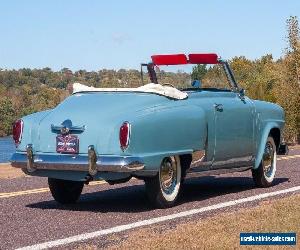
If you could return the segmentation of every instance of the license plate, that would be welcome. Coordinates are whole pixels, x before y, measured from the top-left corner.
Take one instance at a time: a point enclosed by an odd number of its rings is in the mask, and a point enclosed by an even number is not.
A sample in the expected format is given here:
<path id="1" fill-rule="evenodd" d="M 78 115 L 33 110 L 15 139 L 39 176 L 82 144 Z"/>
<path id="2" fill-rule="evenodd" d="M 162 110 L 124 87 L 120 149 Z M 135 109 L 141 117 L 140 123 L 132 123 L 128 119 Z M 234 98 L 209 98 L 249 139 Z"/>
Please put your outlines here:
<path id="1" fill-rule="evenodd" d="M 79 152 L 79 138 L 75 135 L 57 135 L 56 140 L 56 151 L 59 153 L 70 153 L 75 154 Z"/>

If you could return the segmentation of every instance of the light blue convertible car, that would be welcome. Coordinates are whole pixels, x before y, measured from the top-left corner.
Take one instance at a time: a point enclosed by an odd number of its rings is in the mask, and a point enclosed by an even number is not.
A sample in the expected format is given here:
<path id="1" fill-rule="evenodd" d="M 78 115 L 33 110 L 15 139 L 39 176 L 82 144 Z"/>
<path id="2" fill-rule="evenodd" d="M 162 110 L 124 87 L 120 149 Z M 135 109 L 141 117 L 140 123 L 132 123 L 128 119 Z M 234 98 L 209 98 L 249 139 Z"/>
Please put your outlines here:
<path id="1" fill-rule="evenodd" d="M 26 174 L 47 177 L 51 192 L 55 200 L 63 204 L 73 203 L 77 201 L 82 191 L 84 184 L 94 180 L 102 179 L 111 184 L 126 182 L 133 177 L 144 180 L 148 197 L 154 206 L 164 208 L 173 206 L 177 201 L 184 178 L 225 173 L 237 171 L 251 170 L 255 184 L 260 187 L 272 186 L 276 170 L 276 155 L 287 153 L 287 148 L 282 142 L 282 131 L 285 121 L 283 109 L 278 105 L 262 101 L 252 100 L 245 95 L 245 91 L 239 87 L 227 62 L 221 59 L 215 54 L 174 54 L 172 55 L 154 55 L 151 62 L 141 66 L 147 68 L 151 83 L 137 88 L 94 88 L 75 83 L 73 87 L 73 94 L 66 99 L 54 109 L 32 114 L 17 120 L 13 126 L 13 137 L 17 147 L 11 159 L 11 166 L 21 168 Z M 227 77 L 222 86 L 219 81 L 216 87 L 212 87 L 214 81 L 209 81 L 210 86 L 206 88 L 199 78 L 193 81 L 191 87 L 179 90 L 170 83 L 161 83 L 155 68 L 165 65 L 187 65 L 189 64 L 212 64 L 211 68 L 219 65 Z"/>

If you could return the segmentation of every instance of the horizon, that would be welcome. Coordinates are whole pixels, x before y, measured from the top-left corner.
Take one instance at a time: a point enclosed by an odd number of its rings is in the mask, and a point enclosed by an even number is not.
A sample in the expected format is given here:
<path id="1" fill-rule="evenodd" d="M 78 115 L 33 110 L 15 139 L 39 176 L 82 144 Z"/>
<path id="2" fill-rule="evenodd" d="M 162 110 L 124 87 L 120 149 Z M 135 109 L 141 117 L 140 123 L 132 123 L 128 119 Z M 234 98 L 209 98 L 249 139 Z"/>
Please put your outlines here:
<path id="1" fill-rule="evenodd" d="M 80 70 L 88 72 L 95 72 L 97 73 L 102 70 L 112 71 L 116 71 L 117 72 L 121 70 L 127 70 L 125 71 L 135 70 L 139 71 L 141 70 L 141 63 L 145 63 L 146 62 L 144 62 L 138 63 L 138 67 L 136 68 L 101 68 L 93 70 L 88 70 L 84 68 L 80 68 L 75 70 L 73 70 L 67 67 L 57 68 L 59 69 L 54 69 L 48 66 L 43 67 L 39 68 L 31 68 L 27 67 L 15 68 L 1 68 L 0 66 L 0 71 L 16 71 L 25 69 L 34 70 L 43 70 L 48 68 L 53 72 L 57 73 L 63 70 L 63 69 L 67 69 L 71 71 L 73 73 L 80 71 Z M 157 67 L 161 70 L 167 72 L 176 73 L 180 73 L 180 71 L 187 72 L 191 72 L 193 67 L 197 65 L 198 64 L 181 64 L 177 65 L 159 65 L 155 67 Z M 271 55 L 273 59 L 274 63 L 282 59 L 284 55 L 283 55 L 278 58 L 273 58 L 275 57 L 271 54 L 264 54 L 266 55 L 261 55 L 260 57 L 252 59 L 245 57 L 248 60 L 249 60 L 253 61 L 258 60 L 262 57 L 269 55 Z M 243 55 L 237 55 L 233 57 L 225 60 L 231 61 L 234 57 L 244 57 Z M 215 64 L 206 64 L 209 69 L 211 67 Z M 151 62 L 151 56 L 148 57 L 150 58 L 147 62 Z M 183 70 L 180 68 L 185 68 L 188 70 Z M 170 69 L 171 70 L 166 70 L 166 69 Z"/>
<path id="2" fill-rule="evenodd" d="M 149 61 L 151 54 L 193 53 L 208 53 L 215 52 L 225 59 L 230 59 L 236 56 L 244 56 L 248 59 L 253 60 L 258 59 L 267 54 L 272 54 L 275 61 L 283 56 L 283 52 L 287 45 L 286 19 L 291 16 L 300 16 L 300 2 L 292 0 L 282 2 L 264 1 L 241 2 L 234 0 L 224 4 L 219 1 L 201 3 L 194 1 L 176 2 L 168 0 L 162 3 L 156 0 L 151 2 L 150 8 L 154 10 L 149 12 L 149 5 L 138 1 L 122 2 L 113 1 L 108 3 L 93 1 L 84 2 L 78 1 L 47 1 L 39 2 L 34 0 L 23 2 L 13 1 L 1 3 L 0 14 L 3 35 L 0 41 L 0 68 L 9 70 L 26 68 L 35 69 L 42 69 L 48 67 L 55 71 L 59 71 L 64 68 L 68 68 L 74 72 L 79 70 L 96 71 L 103 69 L 113 70 L 126 69 L 139 69 L 140 63 Z"/>

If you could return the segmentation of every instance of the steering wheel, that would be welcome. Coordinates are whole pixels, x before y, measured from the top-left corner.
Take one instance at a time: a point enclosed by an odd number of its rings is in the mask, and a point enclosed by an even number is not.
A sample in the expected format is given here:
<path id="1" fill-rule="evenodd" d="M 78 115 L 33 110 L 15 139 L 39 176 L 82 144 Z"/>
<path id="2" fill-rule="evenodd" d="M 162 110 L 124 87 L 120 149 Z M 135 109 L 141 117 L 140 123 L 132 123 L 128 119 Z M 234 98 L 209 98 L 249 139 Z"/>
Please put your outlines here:
<path id="1" fill-rule="evenodd" d="M 166 86 L 170 86 L 174 88 L 175 88 L 175 86 L 169 83 L 164 83 L 161 85 Z"/>

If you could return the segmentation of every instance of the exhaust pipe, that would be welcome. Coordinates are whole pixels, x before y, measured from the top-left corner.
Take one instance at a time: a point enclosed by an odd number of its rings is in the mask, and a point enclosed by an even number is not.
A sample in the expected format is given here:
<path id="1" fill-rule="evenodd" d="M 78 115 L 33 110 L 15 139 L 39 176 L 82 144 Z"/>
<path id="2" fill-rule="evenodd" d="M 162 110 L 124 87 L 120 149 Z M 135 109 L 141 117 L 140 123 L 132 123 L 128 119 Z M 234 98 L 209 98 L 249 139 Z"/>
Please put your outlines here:
<path id="1" fill-rule="evenodd" d="M 85 179 L 84 184 L 88 185 L 90 181 L 93 181 L 93 176 L 92 176 L 89 174 L 87 174 L 84 179 Z"/>

